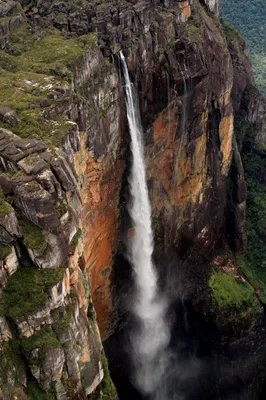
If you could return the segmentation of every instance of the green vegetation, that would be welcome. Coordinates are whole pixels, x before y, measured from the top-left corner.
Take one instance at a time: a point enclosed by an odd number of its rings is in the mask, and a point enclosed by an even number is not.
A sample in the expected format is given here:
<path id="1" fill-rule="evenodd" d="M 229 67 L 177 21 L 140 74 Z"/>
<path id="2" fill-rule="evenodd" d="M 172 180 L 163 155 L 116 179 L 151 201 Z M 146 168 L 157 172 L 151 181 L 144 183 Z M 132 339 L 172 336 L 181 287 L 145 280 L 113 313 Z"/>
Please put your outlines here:
<path id="1" fill-rule="evenodd" d="M 71 304 L 67 306 L 66 311 L 62 318 L 61 319 L 59 315 L 57 316 L 57 320 L 53 325 L 53 329 L 57 336 L 60 336 L 61 333 L 66 331 L 69 329 L 71 318 L 73 314 L 73 307 Z"/>
<path id="2" fill-rule="evenodd" d="M 16 71 L 31 71 L 39 74 L 52 75 L 56 75 L 65 78 L 72 78 L 74 68 L 86 50 L 95 46 L 95 34 L 90 34 L 79 37 L 72 37 L 66 38 L 60 31 L 55 29 L 39 32 L 30 28 L 28 24 L 24 24 L 11 35 L 10 34 L 9 43 L 12 50 L 12 54 L 8 54 L 11 60 L 16 63 Z"/>
<path id="3" fill-rule="evenodd" d="M 40 228 L 35 225 L 30 221 L 25 218 L 21 217 L 19 219 L 20 226 L 22 231 L 23 239 L 24 243 L 27 248 L 34 249 L 39 249 L 43 247 L 45 243 L 45 238 Z"/>
<path id="4" fill-rule="evenodd" d="M 221 24 L 227 40 L 228 44 L 231 44 L 234 40 L 236 38 L 239 36 L 239 32 L 233 27 L 228 23 L 225 21 L 221 20 Z"/>
<path id="5" fill-rule="evenodd" d="M 20 317 L 27 313 L 35 311 L 44 306 L 48 299 L 48 295 L 45 291 L 46 288 L 54 285 L 63 279 L 64 270 L 63 268 L 51 269 L 43 269 L 39 270 L 34 268 L 19 268 L 9 279 L 4 289 L 4 293 L 0 303 L 0 315 L 4 315 L 10 318 Z"/>
<path id="6" fill-rule="evenodd" d="M 11 126 L 7 123 L 1 122 L 0 127 L 10 129 L 16 134 L 24 138 L 30 137 L 37 138 L 43 138 L 49 145 L 59 145 L 61 138 L 69 131 L 70 126 L 66 117 L 59 115 L 49 119 L 49 115 L 45 115 L 41 102 L 47 95 L 51 86 L 62 85 L 62 82 L 56 80 L 52 77 L 41 75 L 34 72 L 19 72 L 13 73 L 6 71 L 0 69 L 0 84 L 1 88 L 0 97 L 0 101 L 1 105 L 7 106 L 15 111 L 21 123 Z M 52 103 L 45 110 L 51 110 L 56 104 Z"/>
<path id="7" fill-rule="evenodd" d="M 68 209 L 67 204 L 63 201 L 59 203 L 56 208 L 56 213 L 58 217 L 59 218 L 60 218 L 67 213 Z"/>
<path id="8" fill-rule="evenodd" d="M 15 375 L 18 379 L 21 373 L 25 372 L 25 367 L 22 360 L 20 356 L 20 350 L 18 342 L 13 340 L 8 341 L 10 342 L 1 342 L 0 345 L 0 384 L 2 388 L 7 384 L 9 384 L 8 380 L 10 371 L 14 371 Z"/>
<path id="9" fill-rule="evenodd" d="M 82 234 L 82 231 L 79 227 L 77 231 L 78 232 L 76 232 L 71 241 L 70 247 L 71 245 L 71 251 L 74 252 L 80 238 L 81 238 Z"/>
<path id="10" fill-rule="evenodd" d="M 248 320 L 253 320 L 256 314 L 260 312 L 260 305 L 255 295 L 253 287 L 247 282 L 242 281 L 241 278 L 238 278 L 219 270 L 215 270 L 209 280 L 209 286 L 212 292 L 212 297 L 218 309 L 215 313 L 218 326 L 225 327 L 225 326 L 233 328 L 239 325 L 238 322 L 243 323 Z"/>
<path id="11" fill-rule="evenodd" d="M 55 334 L 50 326 L 43 326 L 39 332 L 29 337 L 26 337 L 21 340 L 21 344 L 23 351 L 26 355 L 30 356 L 32 351 L 39 348 L 40 351 L 38 355 L 38 361 L 42 361 L 49 350 L 60 347 L 60 344 Z"/>
<path id="12" fill-rule="evenodd" d="M 213 296 L 217 304 L 220 308 L 229 307 L 235 307 L 239 308 L 245 303 L 252 303 L 254 299 L 254 289 L 246 282 L 242 282 L 240 278 L 239 279 L 224 272 L 218 270 L 214 272 L 211 276 L 209 280 L 209 286 L 212 290 Z"/>
<path id="13" fill-rule="evenodd" d="M 0 199 L 0 217 L 6 217 L 4 216 L 8 215 L 11 210 L 11 206 L 5 201 L 2 200 L 4 199 Z"/>
<path id="14" fill-rule="evenodd" d="M 27 388 L 25 389 L 25 393 L 28 395 L 30 400 L 54 400 L 55 398 L 53 394 L 44 392 L 39 386 L 37 382 L 38 381 L 36 381 L 32 379 L 27 382 Z"/>
<path id="15" fill-rule="evenodd" d="M 203 25 L 201 19 L 201 14 L 205 12 L 203 8 L 199 4 L 198 0 L 195 0 L 195 1 L 191 7 L 191 17 L 188 19 L 186 28 L 185 29 L 184 34 L 193 42 L 198 42 L 202 40 L 203 36 Z"/>
<path id="16" fill-rule="evenodd" d="M 265 0 L 257 0 L 256 2 L 252 2 L 244 0 L 221 0 L 221 10 L 220 14 L 222 18 L 230 24 L 234 26 L 247 41 L 250 49 L 255 78 L 258 88 L 266 95 L 266 27 L 265 21 L 266 15 L 266 4 Z"/>
<path id="17" fill-rule="evenodd" d="M 245 254 L 239 255 L 239 265 L 251 283 L 257 290 L 263 302 L 266 302 L 266 187 L 264 182 L 266 170 L 264 155 L 260 153 L 259 148 L 255 143 L 256 129 L 250 124 L 239 118 L 235 119 L 235 130 L 238 141 L 243 141 L 242 157 L 248 193 L 247 202 L 246 229 L 247 239 L 247 249 Z"/>
<path id="18" fill-rule="evenodd" d="M 102 353 L 101 358 L 102 368 L 103 366 L 104 375 L 103 379 L 99 386 L 97 388 L 95 392 L 88 396 L 88 400 L 111 400 L 115 397 L 116 391 L 115 387 L 110 377 L 110 375 L 108 365 L 108 361 L 103 351 Z"/>
<path id="19" fill-rule="evenodd" d="M 70 100 L 65 95 L 61 100 L 51 97 L 47 97 L 56 86 L 68 87 L 74 75 L 75 68 L 80 62 L 85 51 L 95 45 L 95 37 L 93 33 L 79 37 L 74 36 L 67 38 L 57 29 L 43 31 L 35 30 L 25 23 L 10 35 L 8 49 L 0 51 L 0 84 L 1 88 L 0 99 L 0 104 L 11 108 L 17 113 L 20 123 L 11 126 L 7 123 L 1 122 L 0 126 L 8 129 L 12 128 L 13 132 L 24 138 L 30 137 L 43 138 L 49 145 L 56 146 L 60 143 L 61 138 L 71 129 L 68 119 L 61 113 L 57 115 L 54 111 L 59 102 L 66 102 Z"/>

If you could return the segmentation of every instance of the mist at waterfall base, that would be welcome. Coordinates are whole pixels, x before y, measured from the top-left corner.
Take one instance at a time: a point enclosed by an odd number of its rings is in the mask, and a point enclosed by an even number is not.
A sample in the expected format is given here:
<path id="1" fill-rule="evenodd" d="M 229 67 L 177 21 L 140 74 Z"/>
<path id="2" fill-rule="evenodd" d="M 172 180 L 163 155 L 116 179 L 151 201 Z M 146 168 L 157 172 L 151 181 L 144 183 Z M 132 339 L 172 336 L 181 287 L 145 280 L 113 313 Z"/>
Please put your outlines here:
<path id="1" fill-rule="evenodd" d="M 121 218 L 120 222 L 121 236 L 120 249 L 114 256 L 111 283 L 114 305 L 119 317 L 113 331 L 104 342 L 105 351 L 108 358 L 110 372 L 120 400 L 250 400 L 245 391 L 245 386 L 230 362 L 231 355 L 226 343 L 221 341 L 214 322 L 205 318 L 202 312 L 195 307 L 193 296 L 194 289 L 190 282 L 190 276 L 201 277 L 207 260 L 198 257 L 197 253 L 190 253 L 189 260 L 182 257 L 189 247 L 186 237 L 180 243 L 178 255 L 175 248 L 168 247 L 167 252 L 162 254 L 160 248 L 153 248 L 153 240 L 145 168 L 142 140 L 142 133 L 138 103 L 138 96 L 130 82 L 126 62 L 122 55 L 113 59 L 117 66 L 127 105 L 128 127 L 135 128 L 131 133 L 131 155 L 125 170 L 121 191 Z M 179 136 L 182 144 L 189 116 L 191 88 L 191 83 L 187 78 L 185 65 L 183 74 L 183 88 L 180 93 L 182 104 L 182 112 Z M 128 186 L 125 181 L 129 181 L 131 201 L 128 200 Z M 170 93 L 167 104 L 171 103 Z M 171 83 L 168 76 L 169 89 Z M 167 221 L 166 226 L 172 225 Z M 197 281 L 201 284 L 201 278 Z"/>
<path id="2" fill-rule="evenodd" d="M 194 355 L 186 350 L 182 356 L 182 348 L 184 344 L 181 339 L 175 346 L 176 352 L 172 351 L 175 339 L 171 338 L 171 332 L 172 324 L 175 319 L 169 309 L 168 299 L 172 292 L 177 293 L 178 282 L 173 282 L 173 272 L 171 278 L 165 286 L 164 291 L 159 287 L 156 267 L 153 262 L 153 236 L 151 218 L 151 214 L 146 177 L 143 138 L 142 128 L 138 103 L 138 98 L 129 77 L 126 61 L 121 51 L 120 55 L 124 80 L 124 88 L 128 123 L 131 140 L 132 163 L 129 178 L 130 199 L 128 209 L 132 225 L 132 232 L 127 242 L 127 256 L 133 270 L 134 282 L 133 300 L 130 306 L 134 322 L 129 332 L 129 338 L 130 358 L 134 368 L 131 374 L 131 381 L 144 399 L 157 400 L 184 400 L 184 388 L 191 379 L 195 379 L 198 375 L 200 364 Z M 177 320 L 186 327 L 186 313 L 180 309 L 182 315 Z M 178 326 L 174 330 L 178 332 Z"/>
<path id="3" fill-rule="evenodd" d="M 165 299 L 159 292 L 157 283 L 158 279 L 152 259 L 153 247 L 153 236 L 151 222 L 151 209 L 149 201 L 146 179 L 142 131 L 139 112 L 133 86 L 130 80 L 126 62 L 122 51 L 120 55 L 122 64 L 125 83 L 125 93 L 128 123 L 131 139 L 132 165 L 129 181 L 131 200 L 128 208 L 133 226 L 133 232 L 128 242 L 128 256 L 134 272 L 135 286 L 135 297 L 132 310 L 137 322 L 135 329 L 130 336 L 132 356 L 135 368 L 133 374 L 134 385 L 145 395 L 155 395 L 159 400 L 163 394 L 158 397 L 158 385 L 168 366 L 168 358 L 167 349 L 170 339 L 169 327 L 166 320 L 167 304 Z"/>

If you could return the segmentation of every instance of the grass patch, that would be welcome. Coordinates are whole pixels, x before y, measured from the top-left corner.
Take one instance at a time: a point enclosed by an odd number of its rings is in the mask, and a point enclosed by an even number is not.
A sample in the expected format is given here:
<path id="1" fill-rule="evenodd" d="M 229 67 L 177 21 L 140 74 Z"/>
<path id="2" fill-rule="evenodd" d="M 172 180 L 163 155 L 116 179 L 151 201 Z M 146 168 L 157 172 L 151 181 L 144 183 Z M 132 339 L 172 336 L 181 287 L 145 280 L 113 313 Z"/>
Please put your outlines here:
<path id="1" fill-rule="evenodd" d="M 41 357 L 45 357 L 45 355 L 49 350 L 60 347 L 60 344 L 55 334 L 52 329 L 48 326 L 45 326 L 41 328 L 39 332 L 31 336 L 26 338 L 26 337 L 21 340 L 21 345 L 24 352 L 30 356 L 30 354 L 33 350 L 38 349 L 40 350 L 40 355 Z"/>
<path id="2" fill-rule="evenodd" d="M 26 23 L 11 34 L 9 39 L 9 43 L 12 50 L 9 55 L 11 60 L 15 61 L 17 67 L 17 71 L 30 71 L 47 75 L 56 75 L 65 78 L 72 78 L 74 66 L 81 60 L 85 51 L 96 46 L 95 38 L 95 34 L 93 33 L 78 37 L 74 36 L 68 38 L 62 34 L 60 30 L 55 29 L 39 32 L 33 29 Z"/>
<path id="3" fill-rule="evenodd" d="M 8 215 L 11 210 L 11 206 L 5 201 L 2 200 L 4 199 L 0 199 L 0 217 L 6 217 L 4 216 Z"/>
<path id="4" fill-rule="evenodd" d="M 72 305 L 68 305 L 66 308 L 66 311 L 62 318 L 58 315 L 58 319 L 53 325 L 53 329 L 55 332 L 57 336 L 58 336 L 69 329 L 71 319 L 74 310 Z"/>
<path id="5" fill-rule="evenodd" d="M 53 286 L 63 279 L 64 272 L 64 268 L 52 269 L 42 269 L 40 270 L 32 268 L 19 268 L 9 279 L 4 289 L 3 296 L 0 303 L 0 314 L 4 315 L 12 319 L 13 318 L 20 317 L 27 313 L 33 312 L 44 306 L 48 299 L 48 295 L 45 291 L 46 287 Z"/>
<path id="6" fill-rule="evenodd" d="M 230 328 L 234 330 L 238 330 L 244 327 L 247 322 L 248 324 L 255 320 L 255 316 L 260 312 L 260 304 L 257 298 L 256 299 L 254 288 L 247 282 L 243 282 L 239 279 L 218 270 L 215 270 L 211 276 L 208 283 L 212 293 L 212 298 L 215 308 L 215 316 L 218 327 L 223 328 Z"/>
<path id="7" fill-rule="evenodd" d="M 0 49 L 0 104 L 10 107 L 17 113 L 20 123 L 11 126 L 7 123 L 1 122 L 0 127 L 11 129 L 16 134 L 24 138 L 32 137 L 41 138 L 46 141 L 48 145 L 58 146 L 63 136 L 67 134 L 72 128 L 67 117 L 55 111 L 61 101 L 61 107 L 70 99 L 64 95 L 60 100 L 47 99 L 47 95 L 51 92 L 52 88 L 58 86 L 68 86 L 73 79 L 75 67 L 79 65 L 84 53 L 90 48 L 96 46 L 95 37 L 93 33 L 79 37 L 66 38 L 59 30 L 54 29 L 41 32 L 36 32 L 26 23 L 10 35 L 8 53 Z"/>
<path id="8" fill-rule="evenodd" d="M 26 219 L 21 217 L 19 220 L 20 226 L 22 231 L 23 239 L 24 243 L 27 248 L 34 249 L 41 249 L 44 245 L 46 241 L 44 236 L 40 228 L 38 227 L 30 221 Z"/>
<path id="9" fill-rule="evenodd" d="M 209 280 L 209 286 L 212 291 L 213 296 L 219 308 L 230 307 L 242 307 L 243 303 L 247 303 L 251 301 L 254 296 L 254 290 L 249 284 L 238 279 L 223 272 L 219 271 L 215 271 L 211 276 Z"/>
<path id="10" fill-rule="evenodd" d="M 67 213 L 68 209 L 68 207 L 66 203 L 62 201 L 62 202 L 59 203 L 56 207 L 56 213 L 58 217 L 59 218 L 60 218 Z"/>

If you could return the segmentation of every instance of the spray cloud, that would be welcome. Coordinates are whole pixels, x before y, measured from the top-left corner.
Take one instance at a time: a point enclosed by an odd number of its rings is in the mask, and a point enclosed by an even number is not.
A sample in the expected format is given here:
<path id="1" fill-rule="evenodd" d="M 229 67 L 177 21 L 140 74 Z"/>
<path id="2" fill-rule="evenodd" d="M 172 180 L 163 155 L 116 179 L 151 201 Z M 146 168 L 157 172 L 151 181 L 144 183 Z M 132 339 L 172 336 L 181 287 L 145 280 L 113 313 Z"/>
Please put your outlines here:
<path id="1" fill-rule="evenodd" d="M 134 88 L 130 80 L 126 62 L 122 51 L 120 54 L 125 82 L 125 91 L 127 116 L 131 138 L 132 166 L 129 182 L 130 186 L 131 201 L 129 211 L 133 224 L 134 231 L 128 246 L 129 258 L 133 268 L 135 281 L 136 292 L 134 305 L 132 310 L 137 320 L 137 328 L 131 338 L 133 350 L 133 360 L 135 367 L 134 383 L 142 393 L 150 395 L 156 392 L 167 363 L 167 348 L 170 337 L 169 329 L 166 320 L 167 303 L 158 291 L 157 274 L 152 260 L 153 246 L 153 237 L 151 221 L 151 207 L 149 201 L 145 170 L 144 149 L 142 137 L 142 130 L 139 111 L 136 97 L 134 93 Z"/>

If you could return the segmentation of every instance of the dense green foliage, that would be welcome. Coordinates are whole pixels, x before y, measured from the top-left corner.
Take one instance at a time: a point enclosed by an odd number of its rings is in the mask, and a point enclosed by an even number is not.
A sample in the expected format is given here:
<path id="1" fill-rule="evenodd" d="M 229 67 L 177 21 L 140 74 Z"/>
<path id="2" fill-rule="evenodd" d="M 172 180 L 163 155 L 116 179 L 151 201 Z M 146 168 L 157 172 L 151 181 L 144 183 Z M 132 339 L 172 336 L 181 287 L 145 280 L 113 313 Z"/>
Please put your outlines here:
<path id="1" fill-rule="evenodd" d="M 209 285 L 211 288 L 216 301 L 219 307 L 228 307 L 226 306 L 239 307 L 244 303 L 252 303 L 254 296 L 254 291 L 252 287 L 248 283 L 244 282 L 240 279 L 220 271 L 216 271 L 211 277 L 209 281 Z"/>
<path id="2" fill-rule="evenodd" d="M 224 20 L 230 23 L 230 25 L 234 26 L 246 40 L 250 49 L 252 62 L 257 85 L 262 92 L 266 95 L 266 4 L 265 0 L 257 0 L 253 2 L 245 0 L 221 0 L 220 15 Z"/>
<path id="3" fill-rule="evenodd" d="M 240 255 L 239 260 L 239 265 L 251 283 L 258 291 L 262 300 L 266 303 L 266 188 L 265 183 L 266 169 L 264 155 L 260 150 L 260 146 L 256 146 L 255 141 L 256 130 L 252 125 L 239 118 L 235 119 L 235 130 L 239 142 L 243 140 L 242 157 L 244 167 L 248 193 L 247 202 L 247 217 L 246 221 L 247 245 L 247 250 L 245 254 Z"/>
<path id="4" fill-rule="evenodd" d="M 27 387 L 25 390 L 25 392 L 30 400 L 54 400 L 55 397 L 52 394 L 45 392 L 41 389 L 36 381 L 32 379 L 27 382 Z"/>
<path id="5" fill-rule="evenodd" d="M 208 283 L 212 293 L 212 298 L 216 308 L 217 306 L 220 312 L 215 312 L 216 320 L 217 325 L 221 327 L 230 327 L 234 329 L 234 327 L 239 325 L 238 322 L 244 323 L 248 320 L 254 320 L 255 315 L 260 312 L 260 305 L 255 293 L 254 289 L 247 281 L 243 281 L 241 277 L 237 277 L 237 271 L 227 272 L 214 269 Z"/>
<path id="6" fill-rule="evenodd" d="M 60 344 L 55 334 L 49 326 L 44 326 L 44 327 L 40 329 L 40 331 L 33 335 L 32 336 L 23 338 L 21 342 L 23 353 L 26 354 L 30 355 L 31 352 L 36 349 L 39 349 L 38 357 L 44 358 L 45 355 L 49 350 L 60 347 Z M 43 361 L 41 360 L 39 359 L 39 361 Z"/>
<path id="7" fill-rule="evenodd" d="M 63 268 L 55 269 L 44 269 L 40 270 L 33 268 L 19 268 L 9 279 L 5 287 L 3 296 L 0 303 L 0 314 L 4 315 L 10 318 L 20 317 L 27 313 L 35 311 L 44 305 L 48 299 L 48 296 L 45 290 L 47 287 L 52 286 L 59 282 L 63 278 L 64 270 Z"/>
<path id="8" fill-rule="evenodd" d="M 27 248 L 34 249 L 39 249 L 43 247 L 45 243 L 45 238 L 40 228 L 39 228 L 30 221 L 22 217 L 20 219 L 19 217 L 20 226 L 22 230 L 23 237 L 24 243 Z"/>
<path id="9" fill-rule="evenodd" d="M 4 202 L 1 198 L 0 203 L 0 217 L 4 217 L 9 214 L 9 213 L 11 210 L 11 208 L 9 204 L 5 201 Z"/>

